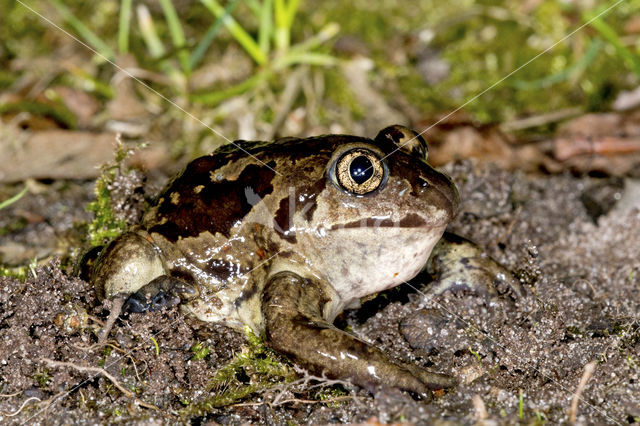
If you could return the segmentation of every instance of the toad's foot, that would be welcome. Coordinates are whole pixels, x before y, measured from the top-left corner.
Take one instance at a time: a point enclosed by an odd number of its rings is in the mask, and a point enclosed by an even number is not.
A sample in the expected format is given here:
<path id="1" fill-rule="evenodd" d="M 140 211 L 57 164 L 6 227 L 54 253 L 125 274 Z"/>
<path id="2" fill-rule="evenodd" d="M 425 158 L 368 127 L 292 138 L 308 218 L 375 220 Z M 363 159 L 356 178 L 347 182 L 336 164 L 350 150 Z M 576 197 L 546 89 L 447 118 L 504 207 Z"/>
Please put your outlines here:
<path id="1" fill-rule="evenodd" d="M 178 279 L 165 275 L 156 278 L 141 288 L 135 293 L 129 295 L 125 293 L 120 293 L 112 296 L 109 315 L 101 332 L 99 338 L 99 343 L 103 343 L 106 339 L 119 316 L 124 312 L 130 312 L 139 313 L 153 311 L 174 306 L 182 302 L 196 297 L 198 293 L 195 287 Z"/>
<path id="2" fill-rule="evenodd" d="M 157 311 L 163 308 L 170 308 L 197 296 L 198 292 L 194 286 L 176 278 L 165 275 L 161 275 L 130 296 L 124 305 L 124 310 L 130 312 L 150 312 Z"/>
<path id="3" fill-rule="evenodd" d="M 448 290 L 455 292 L 461 290 L 469 290 L 488 298 L 508 294 L 514 299 L 525 296 L 524 290 L 518 281 L 509 270 L 490 257 L 477 245 L 471 241 L 451 233 L 446 232 L 433 250 L 425 269 L 429 273 L 436 278 L 434 283 L 426 292 L 426 298 L 430 299 Z"/>
<path id="4" fill-rule="evenodd" d="M 276 350 L 291 357 L 296 363 L 307 368 L 316 374 L 323 374 L 331 378 L 347 379 L 371 391 L 377 386 L 391 386 L 410 391 L 427 397 L 430 389 L 450 388 L 456 385 L 456 379 L 447 375 L 430 372 L 416 366 L 392 361 L 381 351 L 334 327 L 324 319 L 323 310 L 331 300 L 330 293 L 322 283 L 306 279 L 290 272 L 280 272 L 270 279 L 263 294 L 262 305 L 266 329 L 267 344 Z"/>
<path id="5" fill-rule="evenodd" d="M 181 280 L 167 275 L 162 275 L 153 280 L 128 297 L 124 305 L 123 311 L 138 313 L 154 311 L 175 306 L 181 303 L 197 297 L 198 293 L 197 289 L 192 285 Z"/>

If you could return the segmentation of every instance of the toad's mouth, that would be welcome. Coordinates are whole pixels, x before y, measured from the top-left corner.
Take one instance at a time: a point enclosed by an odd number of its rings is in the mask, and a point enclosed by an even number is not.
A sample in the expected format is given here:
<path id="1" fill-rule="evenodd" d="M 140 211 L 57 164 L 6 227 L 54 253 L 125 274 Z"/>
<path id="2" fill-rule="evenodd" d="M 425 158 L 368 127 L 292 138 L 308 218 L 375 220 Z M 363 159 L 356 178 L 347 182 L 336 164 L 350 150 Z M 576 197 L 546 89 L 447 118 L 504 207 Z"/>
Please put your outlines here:
<path id="1" fill-rule="evenodd" d="M 330 229 L 333 230 L 342 229 L 365 228 L 376 228 L 380 227 L 387 228 L 424 228 L 430 225 L 423 217 L 415 213 L 409 213 L 400 220 L 399 221 L 395 221 L 387 217 L 374 217 L 364 218 L 360 220 L 337 224 L 332 225 Z"/>

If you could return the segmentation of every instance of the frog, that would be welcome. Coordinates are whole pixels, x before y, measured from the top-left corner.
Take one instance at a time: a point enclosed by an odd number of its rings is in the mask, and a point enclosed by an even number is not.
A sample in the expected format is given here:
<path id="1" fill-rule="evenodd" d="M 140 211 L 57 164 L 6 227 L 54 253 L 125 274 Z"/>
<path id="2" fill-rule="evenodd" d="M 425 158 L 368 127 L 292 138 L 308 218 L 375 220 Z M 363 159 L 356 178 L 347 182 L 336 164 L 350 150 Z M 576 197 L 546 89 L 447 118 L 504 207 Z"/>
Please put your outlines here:
<path id="1" fill-rule="evenodd" d="M 100 299 L 114 301 L 112 312 L 117 315 L 123 307 L 132 312 L 145 312 L 179 304 L 181 311 L 202 321 L 220 323 L 236 329 L 248 327 L 270 347 L 312 373 L 330 378 L 343 379 L 369 390 L 390 386 L 424 396 L 436 389 L 453 388 L 457 383 L 456 377 L 392 358 L 380 349 L 333 325 L 336 317 L 346 309 L 356 309 L 365 298 L 409 281 L 425 269 L 443 277 L 430 296 L 461 287 L 476 289 L 494 295 L 509 273 L 469 241 L 444 232 L 459 210 L 460 198 L 452 179 L 428 164 L 428 147 L 423 137 L 408 127 L 393 125 L 383 129 L 373 138 L 333 134 L 303 138 L 286 137 L 271 141 L 236 141 L 190 162 L 164 189 L 139 223 L 103 248 L 89 276 Z"/>

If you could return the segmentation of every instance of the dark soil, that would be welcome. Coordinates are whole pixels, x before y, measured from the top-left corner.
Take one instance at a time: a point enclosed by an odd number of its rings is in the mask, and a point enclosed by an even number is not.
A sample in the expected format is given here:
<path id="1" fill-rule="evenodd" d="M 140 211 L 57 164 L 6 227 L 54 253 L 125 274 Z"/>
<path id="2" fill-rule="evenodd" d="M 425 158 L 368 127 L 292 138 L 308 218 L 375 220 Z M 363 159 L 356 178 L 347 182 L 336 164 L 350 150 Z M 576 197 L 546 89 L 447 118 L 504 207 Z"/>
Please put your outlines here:
<path id="1" fill-rule="evenodd" d="M 25 282 L 0 277 L 0 420 L 3 424 L 188 423 L 214 422 L 224 424 L 271 423 L 409 422 L 418 424 L 469 423 L 490 419 L 502 424 L 542 422 L 570 423 L 571 405 L 589 362 L 596 365 L 582 390 L 575 414 L 579 423 L 640 423 L 640 260 L 640 204 L 635 181 L 569 176 L 529 176 L 465 162 L 446 168 L 460 188 L 463 209 L 450 230 L 477 241 L 489 254 L 513 271 L 525 286 L 527 296 L 514 299 L 509 293 L 493 300 L 468 292 L 446 293 L 426 303 L 420 292 L 427 279 L 423 277 L 380 295 L 357 312 L 347 312 L 342 320 L 359 336 L 398 358 L 457 376 L 461 384 L 451 391 L 435 393 L 431 401 L 415 399 L 409 394 L 392 389 L 380 389 L 373 395 L 348 385 L 333 385 L 347 396 L 323 403 L 315 400 L 315 382 L 280 385 L 202 416 L 180 416 L 186 403 L 203 399 L 208 379 L 247 345 L 243 335 L 227 328 L 187 319 L 175 309 L 143 315 L 133 314 L 117 323 L 106 346 L 97 345 L 98 320 L 106 313 L 89 284 L 68 274 L 71 268 L 54 261 L 33 270 Z M 39 203 L 26 197 L 2 212 L 4 224 L 15 222 L 26 209 L 45 218 L 0 237 L 0 247 L 38 234 L 38 227 L 53 226 L 52 236 L 61 234 L 54 221 L 68 224 L 83 217 L 81 208 L 90 190 L 85 184 L 84 191 L 58 192 L 60 199 Z M 103 367 L 129 393 L 125 394 L 102 374 L 72 367 Z M 202 342 L 212 350 L 203 359 L 194 359 L 193 344 Z M 50 208 L 56 202 L 66 205 L 66 218 L 61 220 L 59 210 Z M 51 364 L 47 359 L 73 364 Z"/>

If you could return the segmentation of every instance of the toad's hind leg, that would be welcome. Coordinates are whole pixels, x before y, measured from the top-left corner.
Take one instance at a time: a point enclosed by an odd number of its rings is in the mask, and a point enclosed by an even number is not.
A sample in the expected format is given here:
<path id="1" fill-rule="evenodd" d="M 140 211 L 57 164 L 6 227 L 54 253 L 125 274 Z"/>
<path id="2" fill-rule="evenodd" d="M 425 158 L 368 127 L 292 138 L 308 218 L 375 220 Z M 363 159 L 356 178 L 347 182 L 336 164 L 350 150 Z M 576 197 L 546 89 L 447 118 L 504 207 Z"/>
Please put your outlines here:
<path id="1" fill-rule="evenodd" d="M 100 299 L 109 298 L 119 295 L 127 296 L 137 291 L 145 285 L 160 276 L 165 274 L 165 268 L 160 254 L 155 245 L 148 239 L 136 232 L 127 232 L 114 240 L 103 250 L 96 262 L 91 278 L 91 280 Z"/>
<path id="2" fill-rule="evenodd" d="M 404 389 L 425 396 L 429 389 L 439 389 L 453 387 L 456 383 L 455 378 L 442 374 L 429 372 L 411 364 L 403 364 L 391 361 L 383 352 L 334 327 L 323 318 L 323 307 L 331 300 L 321 283 L 303 278 L 291 272 L 280 272 L 270 279 L 263 293 L 262 308 L 265 321 L 267 344 L 279 352 L 289 356 L 298 364 L 317 374 L 322 374 L 332 378 L 348 379 L 369 390 L 380 385 L 385 385 Z"/>
<path id="3" fill-rule="evenodd" d="M 147 284 L 166 272 L 159 252 L 151 241 L 138 233 L 134 232 L 127 232 L 114 240 L 104 249 L 96 261 L 91 276 L 91 281 L 95 288 L 97 294 L 100 299 L 113 299 L 111 311 L 100 337 L 100 341 L 104 340 L 121 312 L 124 300 Z"/>
<path id="4" fill-rule="evenodd" d="M 425 291 L 425 296 L 429 299 L 448 290 L 454 291 L 468 290 L 489 298 L 501 295 L 508 294 L 514 299 L 525 296 L 524 290 L 519 282 L 510 271 L 486 254 L 481 247 L 469 240 L 446 231 L 441 240 L 436 244 L 424 269 L 435 278 L 435 282 Z"/>

